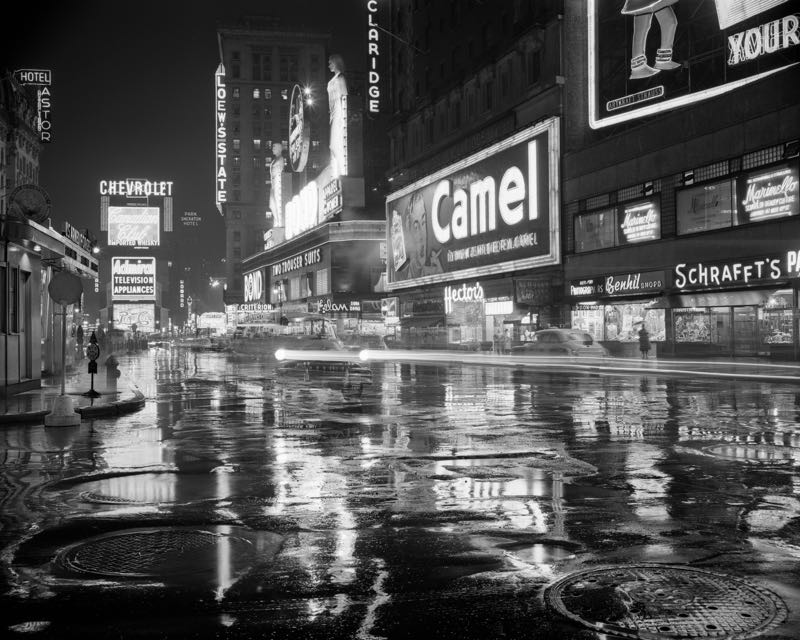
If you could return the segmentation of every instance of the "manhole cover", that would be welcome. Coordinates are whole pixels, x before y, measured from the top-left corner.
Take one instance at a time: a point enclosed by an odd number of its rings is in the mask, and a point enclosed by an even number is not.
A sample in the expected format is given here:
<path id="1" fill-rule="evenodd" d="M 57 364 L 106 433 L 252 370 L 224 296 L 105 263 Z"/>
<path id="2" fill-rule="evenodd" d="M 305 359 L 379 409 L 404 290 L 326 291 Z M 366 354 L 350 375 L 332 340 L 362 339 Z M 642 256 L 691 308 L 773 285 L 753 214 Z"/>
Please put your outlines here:
<path id="1" fill-rule="evenodd" d="M 74 545 L 61 552 L 55 560 L 56 564 L 70 572 L 103 577 L 149 578 L 182 575 L 205 571 L 210 566 L 215 566 L 215 556 L 221 552 L 228 554 L 235 552 L 239 554 L 252 552 L 252 544 L 246 539 L 225 534 L 193 529 L 165 528 L 112 533 L 98 536 Z"/>
<path id="2" fill-rule="evenodd" d="M 721 459 L 763 465 L 793 465 L 798 452 L 791 447 L 766 444 L 744 444 L 726 443 L 704 447 L 704 451 Z"/>
<path id="3" fill-rule="evenodd" d="M 591 569 L 569 575 L 548 588 L 546 595 L 547 602 L 562 614 L 583 625 L 605 633 L 615 634 L 627 638 L 655 639 L 666 638 L 711 638 L 738 639 L 753 638 L 779 625 L 786 618 L 787 608 L 778 596 L 767 590 L 737 578 L 685 567 L 670 567 L 659 565 L 633 565 Z"/>
<path id="4" fill-rule="evenodd" d="M 127 505 L 139 505 L 154 504 L 152 503 L 118 496 L 106 495 L 87 491 L 79 494 L 79 497 L 86 502 L 100 504 Z"/>

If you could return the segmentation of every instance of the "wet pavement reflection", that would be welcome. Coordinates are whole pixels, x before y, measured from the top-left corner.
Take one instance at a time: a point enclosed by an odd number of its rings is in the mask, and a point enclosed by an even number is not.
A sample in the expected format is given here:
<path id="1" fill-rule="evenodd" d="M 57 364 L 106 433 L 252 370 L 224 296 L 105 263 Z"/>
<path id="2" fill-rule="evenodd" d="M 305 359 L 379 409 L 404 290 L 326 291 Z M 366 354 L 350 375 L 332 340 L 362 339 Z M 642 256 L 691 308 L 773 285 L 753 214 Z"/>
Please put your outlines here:
<path id="1" fill-rule="evenodd" d="M 273 363 L 221 353 L 158 348 L 139 356 L 122 357 L 120 365 L 149 398 L 142 412 L 72 427 L 4 426 L 0 474 L 3 630 L 32 637 L 64 637 L 78 630 L 83 637 L 466 638 L 597 638 L 544 605 L 543 589 L 568 573 L 595 566 L 640 563 L 682 564 L 750 580 L 775 592 L 788 605 L 788 618 L 774 637 L 800 638 L 800 385 L 648 375 L 616 376 L 451 364 L 372 363 L 373 381 L 359 398 L 346 397 L 321 373 L 306 380 L 282 379 Z"/>

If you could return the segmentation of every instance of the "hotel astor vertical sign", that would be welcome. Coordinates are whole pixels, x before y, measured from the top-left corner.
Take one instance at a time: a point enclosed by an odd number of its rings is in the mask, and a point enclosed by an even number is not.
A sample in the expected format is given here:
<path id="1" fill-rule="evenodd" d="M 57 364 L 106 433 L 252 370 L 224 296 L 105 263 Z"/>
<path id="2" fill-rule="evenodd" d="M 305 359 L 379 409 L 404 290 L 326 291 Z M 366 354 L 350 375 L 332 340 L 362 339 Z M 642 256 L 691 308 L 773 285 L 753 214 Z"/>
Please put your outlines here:
<path id="1" fill-rule="evenodd" d="M 558 174 L 558 120 L 553 118 L 531 127 L 406 187 L 387 198 L 387 246 L 392 248 L 387 254 L 388 290 L 429 283 L 478 278 L 507 271 L 556 264 L 560 261 Z"/>

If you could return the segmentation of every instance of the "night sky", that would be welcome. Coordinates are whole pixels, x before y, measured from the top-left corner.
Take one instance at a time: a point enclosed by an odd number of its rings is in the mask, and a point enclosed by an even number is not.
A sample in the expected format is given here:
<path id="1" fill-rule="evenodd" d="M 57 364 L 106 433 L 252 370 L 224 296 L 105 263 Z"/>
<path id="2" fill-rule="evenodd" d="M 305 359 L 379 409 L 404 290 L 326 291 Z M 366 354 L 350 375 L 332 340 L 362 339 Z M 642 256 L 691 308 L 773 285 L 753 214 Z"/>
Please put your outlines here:
<path id="1" fill-rule="evenodd" d="M 193 255 L 224 256 L 223 223 L 214 205 L 214 104 L 214 72 L 218 63 L 216 29 L 219 24 L 232 24 L 241 16 L 271 15 L 281 19 L 281 28 L 319 30 L 331 33 L 331 52 L 341 52 L 354 70 L 365 67 L 363 36 L 366 14 L 361 0 L 293 0 L 289 2 L 241 0 L 173 0 L 125 2 L 118 0 L 63 0 L 59 2 L 15 3 L 13 25 L 5 13 L 0 48 L 0 72 L 24 67 L 53 69 L 52 106 L 53 143 L 43 145 L 39 183 L 51 196 L 53 226 L 61 230 L 64 220 L 101 237 L 98 183 L 101 179 L 145 178 L 174 181 L 174 221 L 176 233 L 181 233 L 180 214 L 187 210 L 197 211 L 203 219 L 199 233 L 202 253 L 192 246 Z"/>

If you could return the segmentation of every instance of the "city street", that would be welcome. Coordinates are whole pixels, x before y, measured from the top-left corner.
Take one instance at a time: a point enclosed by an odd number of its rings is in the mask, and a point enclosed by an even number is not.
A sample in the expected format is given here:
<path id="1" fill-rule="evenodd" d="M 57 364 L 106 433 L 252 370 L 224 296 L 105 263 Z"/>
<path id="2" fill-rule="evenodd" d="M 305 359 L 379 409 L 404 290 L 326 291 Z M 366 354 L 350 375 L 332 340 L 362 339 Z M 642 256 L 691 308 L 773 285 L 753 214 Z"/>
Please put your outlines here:
<path id="1" fill-rule="evenodd" d="M 599 633 L 565 616 L 613 624 L 632 617 L 651 620 L 668 638 L 682 617 L 696 625 L 696 637 L 800 638 L 800 388 L 797 384 L 642 372 L 618 375 L 453 363 L 372 362 L 373 383 L 356 399 L 328 386 L 336 374 L 297 381 L 275 374 L 275 363 L 224 353 L 155 348 L 120 358 L 120 367 L 148 397 L 144 409 L 130 415 L 84 422 L 78 427 L 2 426 L 1 455 L 2 632 L 21 637 L 144 638 L 599 638 Z M 649 585 L 649 597 L 631 598 L 630 580 Z M 579 571 L 590 576 L 568 582 Z"/>

